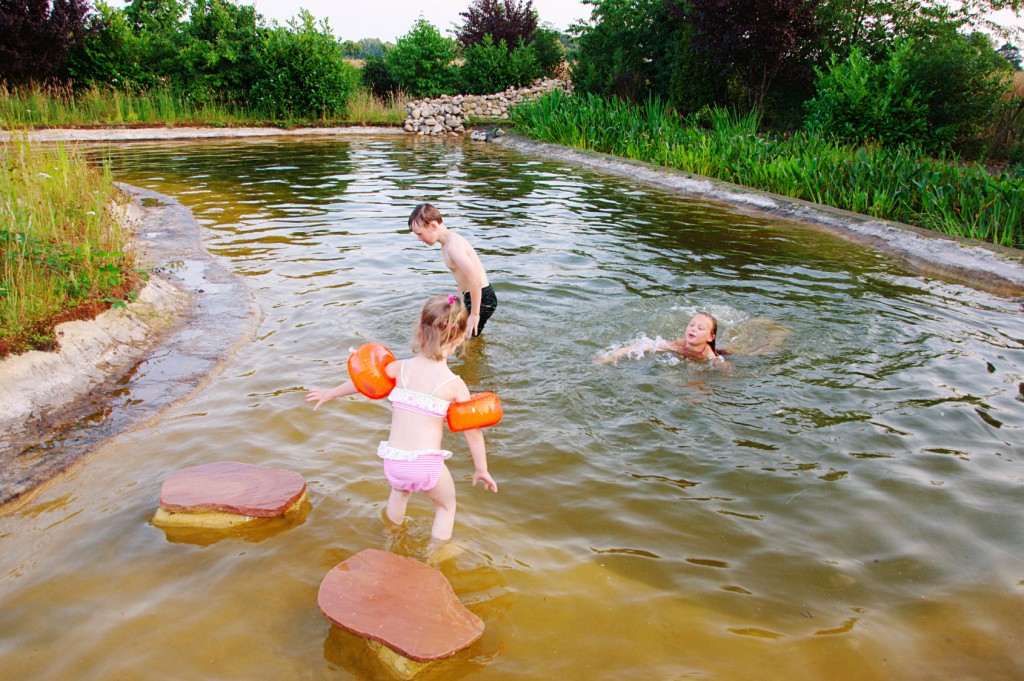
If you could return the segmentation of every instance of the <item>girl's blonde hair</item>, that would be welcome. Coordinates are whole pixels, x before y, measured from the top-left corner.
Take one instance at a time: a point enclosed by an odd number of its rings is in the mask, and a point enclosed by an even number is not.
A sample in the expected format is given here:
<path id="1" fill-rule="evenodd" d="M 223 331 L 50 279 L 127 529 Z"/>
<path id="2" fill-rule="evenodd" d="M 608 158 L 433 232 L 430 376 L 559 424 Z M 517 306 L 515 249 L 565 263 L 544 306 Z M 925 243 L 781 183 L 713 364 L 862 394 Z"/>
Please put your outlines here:
<path id="1" fill-rule="evenodd" d="M 461 296 L 457 295 L 440 295 L 429 298 L 422 310 L 420 320 L 412 339 L 412 349 L 414 353 L 433 360 L 440 360 L 444 358 L 443 349 L 465 334 L 468 317 L 468 311 Z"/>

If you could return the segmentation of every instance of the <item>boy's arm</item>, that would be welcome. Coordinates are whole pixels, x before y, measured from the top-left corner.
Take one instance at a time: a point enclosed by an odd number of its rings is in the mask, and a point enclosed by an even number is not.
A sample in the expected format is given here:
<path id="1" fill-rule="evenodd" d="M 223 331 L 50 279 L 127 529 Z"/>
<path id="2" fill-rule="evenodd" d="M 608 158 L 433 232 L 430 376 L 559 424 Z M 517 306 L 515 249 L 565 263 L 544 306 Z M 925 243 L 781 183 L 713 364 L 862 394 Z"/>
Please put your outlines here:
<path id="1" fill-rule="evenodd" d="M 321 404 L 331 401 L 337 398 L 353 394 L 358 391 L 350 379 L 333 388 L 329 389 L 315 389 L 310 391 L 305 398 L 305 402 L 315 402 L 313 410 L 316 411 Z"/>
<path id="2" fill-rule="evenodd" d="M 457 283 L 470 294 L 471 310 L 467 322 L 467 329 L 470 337 L 478 336 L 478 327 L 482 302 L 482 296 L 483 278 L 478 268 L 474 249 L 470 243 L 463 238 L 460 244 L 462 248 L 452 249 L 450 256 L 455 269 Z"/>

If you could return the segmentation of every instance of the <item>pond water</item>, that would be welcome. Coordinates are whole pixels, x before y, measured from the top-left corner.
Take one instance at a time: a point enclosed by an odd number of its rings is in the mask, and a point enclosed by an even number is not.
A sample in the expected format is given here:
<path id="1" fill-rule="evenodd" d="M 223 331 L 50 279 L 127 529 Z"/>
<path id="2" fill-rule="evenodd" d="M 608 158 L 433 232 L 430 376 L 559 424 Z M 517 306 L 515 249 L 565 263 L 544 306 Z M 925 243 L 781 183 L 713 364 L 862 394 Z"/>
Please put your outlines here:
<path id="1" fill-rule="evenodd" d="M 499 393 L 506 418 L 486 434 L 497 496 L 469 486 L 472 467 L 463 437 L 446 434 L 459 501 L 454 540 L 461 552 L 439 564 L 462 601 L 487 624 L 483 638 L 422 679 L 1024 679 L 1024 436 L 1024 316 L 1014 302 L 907 272 L 886 257 L 813 229 L 752 217 L 489 145 L 397 137 L 369 137 L 124 144 L 97 152 L 111 157 L 119 179 L 174 196 L 193 209 L 212 253 L 248 282 L 264 315 L 258 333 L 212 382 L 144 427 L 116 438 L 0 523 L 0 668 L 4 679 L 366 679 L 387 677 L 361 640 L 332 627 L 316 608 L 317 587 L 329 568 L 367 547 L 425 559 L 432 507 L 422 495 L 414 499 L 405 533 L 387 533 L 381 517 L 388 490 L 374 450 L 390 422 L 386 403 L 347 397 L 313 412 L 302 400 L 307 389 L 340 382 L 348 347 L 372 339 L 405 356 L 413 322 L 426 296 L 453 290 L 438 250 L 421 245 L 405 226 L 412 205 L 429 200 L 477 246 L 501 302 L 485 333 L 451 363 L 472 389 Z M 222 459 L 294 469 L 310 483 L 310 509 L 296 520 L 229 534 L 166 533 L 151 524 L 163 478 L 180 468 Z M 696 310 L 710 310 L 720 321 L 719 345 L 740 350 L 723 370 L 649 355 L 600 366 L 593 360 L 606 349 L 646 338 L 675 338 Z"/>

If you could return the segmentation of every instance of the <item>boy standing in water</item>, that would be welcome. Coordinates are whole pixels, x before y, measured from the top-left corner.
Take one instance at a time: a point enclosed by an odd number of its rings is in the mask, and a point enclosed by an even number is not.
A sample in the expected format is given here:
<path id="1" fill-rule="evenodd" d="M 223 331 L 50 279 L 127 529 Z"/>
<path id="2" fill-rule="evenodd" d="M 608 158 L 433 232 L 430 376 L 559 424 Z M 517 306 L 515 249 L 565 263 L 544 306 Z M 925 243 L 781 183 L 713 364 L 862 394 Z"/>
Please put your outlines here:
<path id="1" fill-rule="evenodd" d="M 415 207 L 408 221 L 410 229 L 417 238 L 429 247 L 440 242 L 444 261 L 452 273 L 466 306 L 470 313 L 467 322 L 467 336 L 472 337 L 478 336 L 497 307 L 497 299 L 493 288 L 490 284 L 485 270 L 473 246 L 464 238 L 446 227 L 438 210 L 428 202 Z"/>

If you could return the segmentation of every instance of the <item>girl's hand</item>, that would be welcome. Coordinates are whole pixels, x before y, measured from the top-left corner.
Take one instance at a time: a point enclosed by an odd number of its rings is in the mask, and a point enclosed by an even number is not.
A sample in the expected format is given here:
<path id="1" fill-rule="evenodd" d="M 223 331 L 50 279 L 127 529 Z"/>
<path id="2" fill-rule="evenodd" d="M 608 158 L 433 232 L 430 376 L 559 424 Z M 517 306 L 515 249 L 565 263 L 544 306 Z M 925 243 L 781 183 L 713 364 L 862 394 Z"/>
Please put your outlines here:
<path id="1" fill-rule="evenodd" d="M 489 489 L 496 494 L 498 490 L 497 484 L 486 470 L 482 471 L 478 470 L 474 472 L 471 485 L 475 487 L 478 481 L 482 482 L 485 490 Z"/>
<path id="2" fill-rule="evenodd" d="M 305 398 L 305 402 L 316 402 L 313 408 L 313 412 L 317 410 L 321 404 L 328 402 L 334 399 L 334 396 L 331 390 L 324 390 L 316 389 L 310 391 Z"/>

